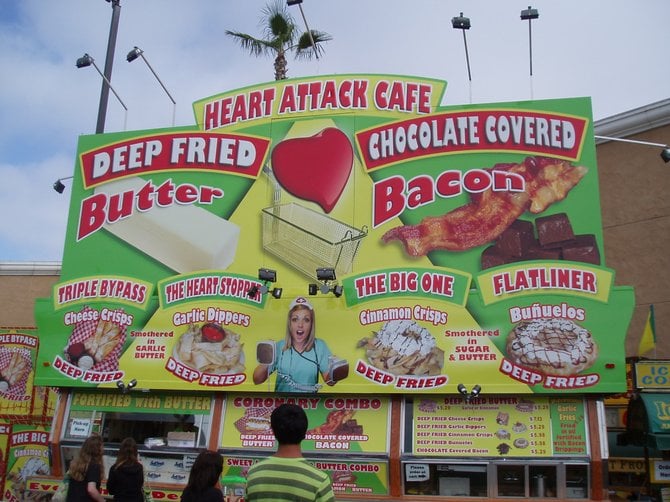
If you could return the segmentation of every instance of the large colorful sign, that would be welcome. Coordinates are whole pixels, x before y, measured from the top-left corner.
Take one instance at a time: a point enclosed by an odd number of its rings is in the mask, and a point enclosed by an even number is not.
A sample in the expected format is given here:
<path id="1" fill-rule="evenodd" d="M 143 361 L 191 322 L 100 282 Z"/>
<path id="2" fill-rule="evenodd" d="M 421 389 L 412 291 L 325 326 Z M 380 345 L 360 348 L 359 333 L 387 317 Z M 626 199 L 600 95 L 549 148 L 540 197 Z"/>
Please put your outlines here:
<path id="1" fill-rule="evenodd" d="M 310 425 L 301 447 L 305 453 L 348 453 L 383 454 L 388 450 L 389 438 L 389 419 L 390 407 L 388 398 L 368 397 L 333 397 L 329 396 L 317 397 L 275 397 L 271 395 L 237 395 L 227 399 L 224 417 L 224 426 L 221 447 L 231 449 L 242 449 L 247 451 L 264 450 L 275 451 L 277 443 L 270 426 L 270 416 L 275 407 L 286 402 L 297 404 L 305 410 Z"/>
<path id="2" fill-rule="evenodd" d="M 39 344 L 39 339 L 35 329 L 0 329 L 0 416 L 17 416 L 24 417 L 32 414 L 34 403 L 39 406 L 44 404 L 38 399 L 43 393 L 34 391 L 33 385 L 35 365 Z M 36 398 L 39 402 L 33 403 Z"/>
<path id="3" fill-rule="evenodd" d="M 442 107 L 445 81 L 393 75 L 335 75 L 270 82 L 209 97 L 194 103 L 195 127 L 82 136 L 79 142 L 61 277 L 50 298 L 38 300 L 35 311 L 41 341 L 36 380 L 44 386 L 109 387 L 135 379 L 139 388 L 254 392 L 366 394 L 455 393 L 458 383 L 479 384 L 489 393 L 622 392 L 625 388 L 624 339 L 634 303 L 632 288 L 614 286 L 614 271 L 605 266 L 590 99 L 582 98 Z M 314 327 L 316 341 L 299 340 Z"/>
<path id="4" fill-rule="evenodd" d="M 634 366 L 635 370 L 635 389 L 654 389 L 666 391 L 670 388 L 670 361 L 637 361 Z"/>
<path id="5" fill-rule="evenodd" d="M 307 461 L 320 470 L 327 473 L 331 479 L 333 490 L 338 496 L 349 494 L 384 495 L 388 495 L 389 491 L 388 470 L 388 463 L 384 461 L 366 460 L 352 461 L 348 458 L 332 458 L 315 460 L 308 457 Z M 239 476 L 246 478 L 249 468 L 266 457 L 234 456 L 224 456 L 224 466 L 222 476 Z"/>
<path id="6" fill-rule="evenodd" d="M 16 502 L 26 499 L 29 479 L 33 476 L 50 474 L 49 432 L 47 428 L 28 425 L 13 425 L 9 438 L 9 448 L 7 459 L 6 479 L 2 499 L 9 502 Z"/>

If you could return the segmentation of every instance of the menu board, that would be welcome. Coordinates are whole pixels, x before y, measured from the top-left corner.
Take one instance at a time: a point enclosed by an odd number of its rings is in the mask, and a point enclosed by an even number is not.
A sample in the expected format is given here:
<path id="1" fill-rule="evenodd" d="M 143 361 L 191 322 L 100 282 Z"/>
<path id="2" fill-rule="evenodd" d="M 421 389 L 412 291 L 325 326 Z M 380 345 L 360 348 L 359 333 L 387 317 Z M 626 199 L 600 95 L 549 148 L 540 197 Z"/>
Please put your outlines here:
<path id="1" fill-rule="evenodd" d="M 307 457 L 307 461 L 317 468 L 330 476 L 333 490 L 337 496 L 348 494 L 388 495 L 389 491 L 388 474 L 388 463 L 384 461 L 367 460 L 363 461 L 352 461 L 348 459 L 311 459 Z M 249 467 L 263 459 L 259 457 L 244 456 L 246 457 L 224 455 L 224 466 L 222 476 L 237 476 L 246 477 Z"/>
<path id="2" fill-rule="evenodd" d="M 504 457 L 533 457 L 588 454 L 583 401 L 577 399 L 543 398 L 528 399 L 511 396 L 476 397 L 471 403 L 465 403 L 461 397 L 446 397 L 442 399 L 427 398 L 415 399 L 413 405 L 412 445 L 414 454 L 418 456 L 441 456 L 445 455 L 457 457 L 487 456 Z"/>
<path id="3" fill-rule="evenodd" d="M 270 426 L 270 416 L 273 410 L 282 403 L 290 403 L 299 405 L 305 410 L 309 424 L 306 437 L 301 446 L 304 452 L 335 453 L 386 453 L 388 446 L 390 403 L 389 398 L 323 396 L 319 397 L 288 397 L 245 395 L 227 397 L 224 414 L 224 423 L 221 447 L 226 448 L 253 450 L 275 450 L 277 445 Z"/>

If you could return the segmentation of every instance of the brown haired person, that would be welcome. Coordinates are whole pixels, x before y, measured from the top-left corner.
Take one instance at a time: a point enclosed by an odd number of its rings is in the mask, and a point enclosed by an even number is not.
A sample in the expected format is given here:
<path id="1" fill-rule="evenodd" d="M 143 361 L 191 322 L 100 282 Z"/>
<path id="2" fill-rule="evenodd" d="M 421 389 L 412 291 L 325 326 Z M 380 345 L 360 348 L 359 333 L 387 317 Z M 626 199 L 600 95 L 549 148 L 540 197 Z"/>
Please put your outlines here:
<path id="1" fill-rule="evenodd" d="M 223 494 L 220 488 L 219 479 L 223 469 L 223 459 L 221 455 L 214 451 L 207 450 L 200 453 L 196 458 L 190 471 L 187 485 L 182 493 L 181 502 L 223 502 Z"/>
<path id="2" fill-rule="evenodd" d="M 301 442 L 305 437 L 308 426 L 307 415 L 301 407 L 293 404 L 282 404 L 273 410 L 271 417 L 271 427 L 279 446 L 274 455 L 251 466 L 248 471 L 245 502 L 272 502 L 280 500 L 294 500 L 304 502 L 334 502 L 335 498 L 329 476 L 309 463 L 302 455 Z"/>
<path id="3" fill-rule="evenodd" d="M 102 439 L 99 435 L 95 434 L 87 438 L 80 449 L 76 458 L 71 461 L 67 474 L 70 478 L 66 502 L 87 502 L 91 501 L 100 502 L 106 502 L 100 491 L 103 469 L 103 443 Z"/>
<path id="4" fill-rule="evenodd" d="M 128 437 L 121 442 L 117 456 L 117 460 L 110 468 L 106 485 L 108 492 L 112 495 L 115 502 L 144 502 L 143 486 L 144 480 L 144 472 L 142 464 L 138 461 L 138 454 L 136 441 L 132 438 Z"/>

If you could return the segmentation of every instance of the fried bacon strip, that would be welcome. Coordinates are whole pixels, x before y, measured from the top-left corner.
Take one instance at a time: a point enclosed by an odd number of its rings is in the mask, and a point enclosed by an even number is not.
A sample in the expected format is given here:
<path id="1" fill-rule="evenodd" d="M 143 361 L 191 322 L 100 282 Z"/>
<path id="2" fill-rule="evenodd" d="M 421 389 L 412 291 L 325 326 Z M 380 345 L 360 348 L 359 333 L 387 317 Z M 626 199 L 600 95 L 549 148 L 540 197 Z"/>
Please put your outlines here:
<path id="1" fill-rule="evenodd" d="M 333 434 L 339 427 L 352 418 L 355 413 L 355 410 L 336 410 L 331 412 L 330 412 L 326 419 L 326 422 L 308 431 L 311 434 Z"/>
<path id="2" fill-rule="evenodd" d="M 392 228 L 381 237 L 384 243 L 394 240 L 401 240 L 408 255 L 415 256 L 423 256 L 434 250 L 464 251 L 488 243 L 496 238 L 527 210 L 534 214 L 540 213 L 552 204 L 564 199 L 568 193 L 582 178 L 586 172 L 586 168 L 582 166 L 572 166 L 568 162 L 556 159 L 541 157 L 527 157 L 522 164 L 503 164 L 494 166 L 492 170 L 503 170 L 521 175 L 525 181 L 525 192 L 511 192 L 487 190 L 479 194 L 474 194 L 469 203 L 441 216 L 426 217 L 418 225 L 408 225 Z"/>

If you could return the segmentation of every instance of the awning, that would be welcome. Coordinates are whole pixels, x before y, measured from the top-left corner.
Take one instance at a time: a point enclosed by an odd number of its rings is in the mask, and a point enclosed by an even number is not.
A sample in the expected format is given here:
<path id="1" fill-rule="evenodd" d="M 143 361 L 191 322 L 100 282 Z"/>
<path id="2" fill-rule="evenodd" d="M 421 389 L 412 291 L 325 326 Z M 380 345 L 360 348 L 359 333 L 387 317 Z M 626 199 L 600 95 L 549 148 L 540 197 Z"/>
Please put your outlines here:
<path id="1" fill-rule="evenodd" d="M 653 434 L 648 434 L 648 440 L 649 446 L 654 448 L 658 450 L 670 450 L 670 433 L 659 434 L 655 434 L 651 433 Z"/>
<path id="2" fill-rule="evenodd" d="M 629 441 L 625 432 L 607 431 L 609 458 L 644 458 L 645 454 L 645 450 L 643 445 L 636 445 L 634 441 Z M 650 457 L 661 458 L 661 454 L 656 449 L 653 445 L 649 445 L 648 453 Z"/>
<path id="3" fill-rule="evenodd" d="M 630 400 L 627 415 L 627 425 L 626 432 L 618 435 L 617 440 L 618 445 L 628 445 L 645 446 L 659 450 L 670 450 L 670 393 L 641 393 Z"/>
<path id="4" fill-rule="evenodd" d="M 646 410 L 648 425 L 647 432 L 657 435 L 666 435 L 670 436 L 670 394 L 660 393 L 641 393 L 640 396 Z"/>

